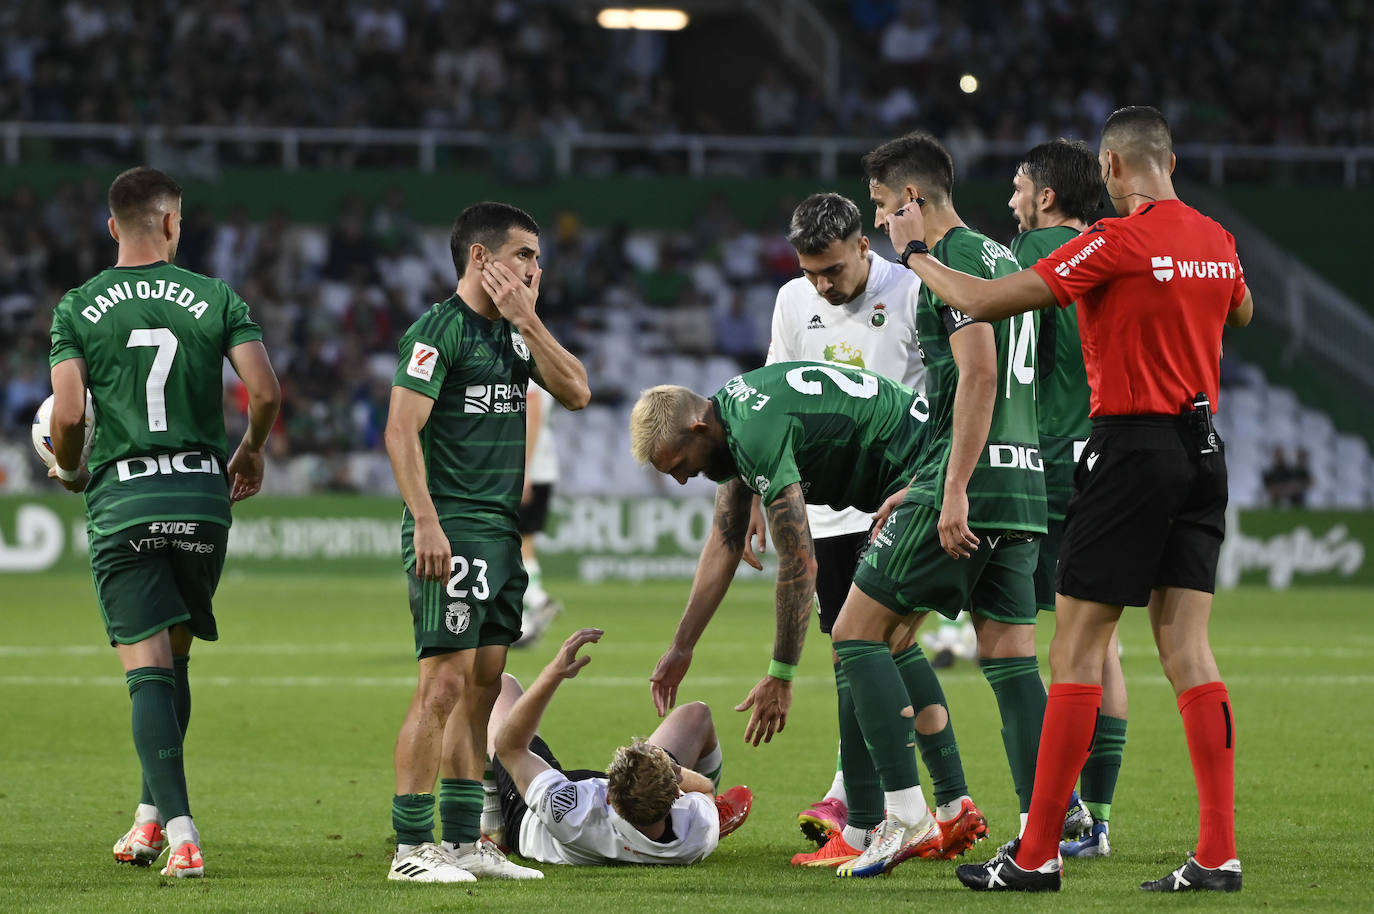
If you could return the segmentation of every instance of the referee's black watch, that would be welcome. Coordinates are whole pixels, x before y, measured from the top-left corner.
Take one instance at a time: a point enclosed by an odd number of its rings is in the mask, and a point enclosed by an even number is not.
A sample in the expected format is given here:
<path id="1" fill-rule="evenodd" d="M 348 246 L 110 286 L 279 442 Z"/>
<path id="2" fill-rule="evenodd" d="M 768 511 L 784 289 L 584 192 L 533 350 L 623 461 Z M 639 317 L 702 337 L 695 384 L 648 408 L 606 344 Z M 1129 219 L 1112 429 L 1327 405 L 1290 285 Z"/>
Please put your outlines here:
<path id="1" fill-rule="evenodd" d="M 898 261 L 902 266 L 907 267 L 907 261 L 912 254 L 929 254 L 930 252 L 928 247 L 922 239 L 912 239 L 906 246 L 901 253 Z"/>

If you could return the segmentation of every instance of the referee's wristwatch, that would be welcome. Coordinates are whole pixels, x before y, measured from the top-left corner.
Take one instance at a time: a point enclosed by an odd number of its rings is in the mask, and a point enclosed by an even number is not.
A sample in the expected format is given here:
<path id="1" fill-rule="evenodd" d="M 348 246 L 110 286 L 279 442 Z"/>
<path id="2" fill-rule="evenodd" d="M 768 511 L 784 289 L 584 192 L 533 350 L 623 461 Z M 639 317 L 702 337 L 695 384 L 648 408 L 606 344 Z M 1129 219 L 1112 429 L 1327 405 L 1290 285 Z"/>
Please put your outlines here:
<path id="1" fill-rule="evenodd" d="M 906 246 L 901 253 L 898 261 L 902 266 L 907 267 L 907 262 L 911 255 L 916 254 L 929 254 L 930 252 L 928 247 L 922 239 L 912 239 Z"/>

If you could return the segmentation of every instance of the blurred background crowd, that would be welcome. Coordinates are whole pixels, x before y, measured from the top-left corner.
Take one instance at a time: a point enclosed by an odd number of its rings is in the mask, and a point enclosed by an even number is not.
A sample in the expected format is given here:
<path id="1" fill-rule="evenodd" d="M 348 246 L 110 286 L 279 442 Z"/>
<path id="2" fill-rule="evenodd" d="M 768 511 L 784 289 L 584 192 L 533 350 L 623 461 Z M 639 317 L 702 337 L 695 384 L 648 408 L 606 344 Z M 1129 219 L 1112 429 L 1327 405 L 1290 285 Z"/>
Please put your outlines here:
<path id="1" fill-rule="evenodd" d="M 831 99 L 796 81 L 753 37 L 725 24 L 668 39 L 663 32 L 602 30 L 593 18 L 601 4 L 546 0 L 57 0 L 5 5 L 0 17 L 0 119 L 131 124 L 447 128 L 529 137 L 561 132 L 891 135 L 917 126 L 967 142 L 998 138 L 1028 146 L 1058 135 L 1092 137 L 1119 99 L 1155 99 L 1180 135 L 1197 142 L 1355 144 L 1374 141 L 1374 5 L 1346 0 L 1153 0 L 1011 0 L 1005 3 L 953 4 L 927 0 L 821 0 L 815 3 L 842 49 L 841 91 Z M 968 95 L 958 87 L 963 74 L 975 76 L 980 89 Z M 703 72 L 702 61 L 731 60 L 724 72 Z M 247 143 L 233 154 L 250 161 L 264 152 Z"/>
<path id="2" fill-rule="evenodd" d="M 812 0 L 841 49 L 837 93 L 800 76 L 770 40 L 727 15 L 704 17 L 682 33 L 607 30 L 595 24 L 596 4 L 574 0 L 65 0 L 0 8 L 0 121 L 36 125 L 128 125 L 129 134 L 18 144 L 29 160 L 86 171 L 38 191 L 19 179 L 0 184 L 0 441 L 26 438 L 35 406 L 49 391 L 46 357 L 51 309 L 61 295 L 110 263 L 114 249 L 106 228 L 105 188 L 116 171 L 149 158 L 183 180 L 235 168 L 275 168 L 282 148 L 248 132 L 240 142 L 175 142 L 186 126 L 472 130 L 486 138 L 440 162 L 439 169 L 537 185 L 549 176 L 550 143 L 558 136 L 603 134 L 642 139 L 674 134 L 884 138 L 918 127 L 939 135 L 956 155 L 959 177 L 1009 182 L 1008 159 L 980 155 L 991 144 L 1024 149 L 1058 135 L 1093 139 L 1107 114 L 1121 104 L 1150 100 L 1164 109 L 1177 135 L 1191 143 L 1353 147 L 1374 142 L 1374 4 L 1358 2 L 1039 0 L 959 5 L 923 0 Z M 287 395 L 274 454 L 318 457 L 324 485 L 351 488 L 386 483 L 385 467 L 349 468 L 348 455 L 378 455 L 398 337 L 418 313 L 454 289 L 447 230 L 396 183 L 370 194 L 349 189 L 348 173 L 415 168 L 415 146 L 302 143 L 297 166 L 342 174 L 328 215 L 303 218 L 288 193 L 269 212 L 187 198 L 178 264 L 224 278 L 244 296 L 262 326 Z M 594 398 L 590 434 L 615 434 L 625 399 L 666 378 L 712 390 L 733 372 L 762 364 L 776 289 L 799 273 L 784 227 L 799 195 L 786 194 L 746 216 L 730 192 L 703 189 L 692 216 L 670 229 L 572 207 L 544 212 L 542 316 L 590 368 Z M 1292 492 L 1349 487 L 1332 450 L 1312 446 L 1297 469 L 1270 447 L 1308 420 L 1291 392 L 1277 399 L 1261 392 L 1238 400 L 1265 451 L 1250 473 L 1253 500 L 1294 504 Z M 631 152 L 580 157 L 569 178 L 680 175 L 685 159 L 631 146 Z M 989 197 L 959 205 L 966 220 L 1005 242 L 1015 229 L 1004 208 Z M 739 172 L 813 177 L 802 160 L 745 158 Z M 179 156 L 163 162 L 148 154 L 139 130 L 159 127 Z M 853 156 L 840 187 L 868 209 Z M 240 392 L 228 374 L 225 409 L 233 428 L 241 421 Z M 1226 362 L 1227 383 L 1258 383 L 1241 362 Z M 622 454 L 594 468 L 609 479 L 624 469 Z M 1369 450 L 1348 442 L 1364 473 Z M 1374 469 L 1358 495 L 1374 497 Z"/>

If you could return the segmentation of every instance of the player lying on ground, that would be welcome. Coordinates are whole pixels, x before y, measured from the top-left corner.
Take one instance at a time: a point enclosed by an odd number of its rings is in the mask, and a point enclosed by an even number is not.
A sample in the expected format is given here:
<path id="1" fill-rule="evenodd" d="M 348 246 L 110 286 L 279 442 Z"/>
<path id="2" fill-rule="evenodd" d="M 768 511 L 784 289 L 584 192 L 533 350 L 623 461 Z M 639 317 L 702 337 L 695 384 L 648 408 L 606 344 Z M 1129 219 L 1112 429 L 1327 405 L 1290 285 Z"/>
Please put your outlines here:
<path id="1" fill-rule="evenodd" d="M 714 797 L 722 766 L 722 753 L 707 704 L 696 702 L 677 708 L 646 740 L 638 739 L 616 750 L 608 771 L 564 770 L 538 732 L 538 724 L 562 681 L 573 678 L 592 658 L 576 656 L 582 645 L 599 641 L 604 631 L 587 627 L 572 634 L 524 694 L 518 681 L 507 673 L 488 727 L 490 752 L 500 800 L 504 844 L 518 854 L 547 864 L 600 865 L 619 861 L 679 866 L 702 861 L 714 851 L 720 839 L 742 825 L 749 812 L 753 798 L 747 787 L 733 787 L 721 797 Z"/>

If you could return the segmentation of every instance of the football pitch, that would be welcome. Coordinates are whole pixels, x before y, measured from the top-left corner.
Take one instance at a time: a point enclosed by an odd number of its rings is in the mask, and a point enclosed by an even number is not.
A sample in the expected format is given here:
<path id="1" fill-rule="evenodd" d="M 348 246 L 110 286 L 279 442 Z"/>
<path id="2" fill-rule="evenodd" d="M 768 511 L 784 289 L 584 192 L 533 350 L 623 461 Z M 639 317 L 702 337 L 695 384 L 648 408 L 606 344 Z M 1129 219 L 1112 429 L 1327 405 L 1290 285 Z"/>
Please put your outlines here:
<path id="1" fill-rule="evenodd" d="M 772 591 L 762 583 L 738 583 L 701 643 L 679 698 L 710 703 L 725 747 L 724 786 L 745 782 L 756 792 L 752 817 L 703 864 L 687 868 L 545 866 L 541 882 L 425 886 L 388 883 L 392 745 L 415 680 L 410 628 L 400 576 L 231 573 L 216 602 L 222 641 L 196 644 L 190 668 L 195 705 L 186 747 L 192 806 L 203 837 L 207 879 L 181 882 L 113 863 L 109 848 L 130 822 L 140 783 L 129 731 L 129 701 L 116 657 L 106 645 L 87 577 L 57 574 L 0 578 L 5 625 L 0 641 L 0 730 L 2 734 L 0 910 L 59 912 L 213 911 L 218 912 L 632 911 L 1072 910 L 1352 910 L 1374 910 L 1374 891 L 1364 869 L 1374 856 L 1370 779 L 1374 750 L 1374 594 L 1353 589 L 1237 590 L 1218 598 L 1212 637 L 1236 709 L 1238 838 L 1246 885 L 1241 895 L 1162 899 L 1135 887 L 1180 865 L 1196 837 L 1196 807 L 1186 747 L 1171 689 L 1158 669 L 1143 611 L 1128 612 L 1121 634 L 1131 704 L 1130 729 L 1114 811 L 1111 858 L 1069 862 L 1059 896 L 976 896 L 955 882 L 952 862 L 911 861 L 886 878 L 855 882 L 787 865 L 792 854 L 809 848 L 796 829 L 795 814 L 824 793 L 835 765 L 834 691 L 826 640 L 812 627 L 786 730 L 757 750 L 742 743 L 745 716 L 732 710 L 767 668 L 772 638 Z M 561 687 L 541 730 L 566 765 L 603 766 L 615 746 L 656 726 L 646 680 L 681 614 L 687 583 L 583 584 L 553 580 L 550 587 L 569 609 L 535 648 L 512 653 L 508 669 L 528 683 L 571 629 L 595 625 L 607 631 L 583 674 Z M 1016 832 L 1017 813 L 992 692 L 974 666 L 963 662 L 942 673 L 973 796 L 987 816 L 993 834 L 965 859 L 984 859 Z M 1048 619 L 1040 632 L 1042 669 L 1051 626 Z"/>

